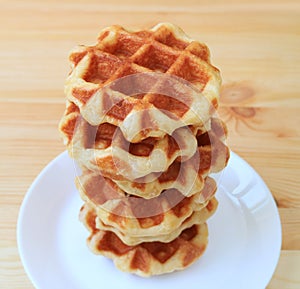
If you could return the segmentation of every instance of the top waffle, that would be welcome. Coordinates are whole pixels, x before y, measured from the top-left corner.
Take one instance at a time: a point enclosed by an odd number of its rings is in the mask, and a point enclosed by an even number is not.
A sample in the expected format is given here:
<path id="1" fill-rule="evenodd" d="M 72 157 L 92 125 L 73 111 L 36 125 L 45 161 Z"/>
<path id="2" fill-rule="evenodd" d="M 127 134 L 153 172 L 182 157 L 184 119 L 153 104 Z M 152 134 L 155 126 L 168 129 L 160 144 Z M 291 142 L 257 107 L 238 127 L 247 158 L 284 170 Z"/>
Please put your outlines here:
<path id="1" fill-rule="evenodd" d="M 76 104 L 85 120 L 92 125 L 99 125 L 106 122 L 119 127 L 127 140 L 131 142 L 139 142 L 148 137 L 161 137 L 167 134 L 171 135 L 175 129 L 188 125 L 203 125 L 209 118 L 218 104 L 218 94 L 221 80 L 217 69 L 210 64 L 208 48 L 203 44 L 195 41 L 185 35 L 183 31 L 174 25 L 162 23 L 149 30 L 130 32 L 119 26 L 114 26 L 104 29 L 101 33 L 95 46 L 81 46 L 72 51 L 70 55 L 72 70 L 66 82 L 65 90 L 68 100 Z"/>

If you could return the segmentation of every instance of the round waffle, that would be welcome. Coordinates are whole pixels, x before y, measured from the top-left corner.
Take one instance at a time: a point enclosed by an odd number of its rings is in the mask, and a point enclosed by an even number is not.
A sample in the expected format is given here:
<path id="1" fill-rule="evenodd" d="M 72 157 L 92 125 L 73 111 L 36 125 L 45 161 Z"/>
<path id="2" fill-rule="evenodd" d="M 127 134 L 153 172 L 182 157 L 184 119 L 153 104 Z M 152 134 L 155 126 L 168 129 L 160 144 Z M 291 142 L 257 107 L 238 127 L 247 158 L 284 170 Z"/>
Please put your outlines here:
<path id="1" fill-rule="evenodd" d="M 191 216 L 194 211 L 198 211 L 205 207 L 210 199 L 214 196 L 216 189 L 216 182 L 207 176 L 203 190 L 190 197 L 186 197 L 174 189 L 170 189 L 163 192 L 157 197 L 150 199 L 145 199 L 127 194 L 123 191 L 114 183 L 110 180 L 89 171 L 84 171 L 81 177 L 76 179 L 76 185 L 83 200 L 93 207 L 101 221 L 106 225 L 115 228 L 123 234 L 127 234 L 134 237 L 155 236 L 169 233 L 180 227 L 184 220 Z"/>
<path id="2" fill-rule="evenodd" d="M 145 277 L 167 273 L 177 270 L 181 270 L 189 266 L 197 260 L 203 253 L 207 247 L 208 237 L 208 232 L 206 223 L 193 226 L 182 231 L 178 237 L 172 241 L 167 243 L 157 242 L 146 242 L 133 246 L 129 246 L 125 244 L 119 239 L 117 235 L 110 231 L 100 230 L 96 228 L 96 214 L 88 205 L 81 208 L 80 219 L 90 231 L 90 235 L 87 240 L 88 245 L 92 252 L 111 258 L 119 269 L 126 272 L 130 272 Z"/>
<path id="3" fill-rule="evenodd" d="M 65 117 L 61 120 L 60 129 L 64 136 L 65 142 L 71 154 L 79 164 L 112 179 L 127 193 L 147 198 L 151 198 L 160 194 L 163 189 L 176 188 L 187 196 L 200 191 L 203 185 L 203 178 L 209 173 L 216 173 L 225 167 L 229 157 L 229 150 L 223 142 L 227 135 L 226 127 L 218 118 L 212 118 L 204 128 L 180 128 L 171 136 L 166 135 L 163 139 L 157 140 L 149 138 L 137 144 L 128 143 L 119 135 L 115 133 L 116 127 L 106 123 L 96 127 L 91 126 L 79 116 L 79 108 L 74 104 L 69 102 L 65 113 Z M 194 152 L 197 145 L 199 149 Z M 153 170 L 160 173 L 152 173 Z M 190 158 L 191 153 L 195 154 Z M 192 134 L 197 134 L 195 138 Z"/>
<path id="4" fill-rule="evenodd" d="M 121 232 L 115 227 L 107 225 L 101 221 L 99 217 L 96 218 L 96 227 L 101 230 L 110 231 L 117 235 L 120 240 L 125 244 L 131 246 L 137 245 L 144 242 L 152 242 L 157 241 L 165 243 L 170 242 L 179 236 L 183 230 L 187 229 L 196 224 L 202 224 L 206 222 L 208 218 L 212 216 L 216 210 L 218 205 L 216 198 L 213 198 L 208 201 L 207 205 L 198 211 L 194 211 L 191 216 L 184 220 L 180 226 L 167 234 L 144 236 L 132 236 L 127 233 L 125 234 Z"/>
<path id="5" fill-rule="evenodd" d="M 166 134 L 162 139 L 148 138 L 139 143 L 130 143 L 126 141 L 122 133 L 116 126 L 106 123 L 104 123 L 96 127 L 89 124 L 81 117 L 77 108 L 73 103 L 68 103 L 65 115 L 60 124 L 60 129 L 64 137 L 70 153 L 81 166 L 85 166 L 94 171 L 99 171 L 105 176 L 116 179 L 124 179 L 131 180 L 142 177 L 154 172 L 161 172 L 166 170 L 174 160 L 179 159 L 183 161 L 192 157 L 197 150 L 197 141 L 194 135 L 199 129 L 184 127 L 180 128 L 173 132 L 172 136 Z"/>
<path id="6" fill-rule="evenodd" d="M 131 142 L 139 142 L 148 137 L 162 137 L 166 134 L 170 135 L 179 127 L 190 125 L 201 126 L 206 123 L 218 105 L 219 90 L 221 81 L 218 69 L 211 65 L 209 51 L 205 45 L 194 40 L 185 35 L 182 30 L 172 24 L 162 23 L 150 29 L 134 32 L 126 30 L 119 26 L 108 27 L 101 32 L 95 46 L 80 46 L 72 51 L 69 58 L 73 69 L 66 81 L 65 90 L 68 99 L 79 107 L 81 114 L 90 125 L 97 126 L 103 123 L 109 123 L 119 127 L 126 139 Z"/>

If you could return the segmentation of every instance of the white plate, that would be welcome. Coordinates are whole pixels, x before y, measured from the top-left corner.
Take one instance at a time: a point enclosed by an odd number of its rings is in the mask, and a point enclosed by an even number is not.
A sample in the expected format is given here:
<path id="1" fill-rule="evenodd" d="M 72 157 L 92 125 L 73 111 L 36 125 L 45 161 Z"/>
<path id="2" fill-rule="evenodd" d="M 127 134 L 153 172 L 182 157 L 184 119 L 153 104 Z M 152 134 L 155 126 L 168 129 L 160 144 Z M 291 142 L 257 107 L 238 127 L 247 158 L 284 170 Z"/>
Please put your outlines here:
<path id="1" fill-rule="evenodd" d="M 78 213 L 82 203 L 74 184 L 75 170 L 73 162 L 65 151 L 55 159 L 44 169 L 31 186 L 24 200 L 19 214 L 17 236 L 20 255 L 26 271 L 36 288 L 43 289 L 97 289 L 101 288 L 110 289 L 126 288 L 131 289 L 165 288 L 180 289 L 184 288 L 195 289 L 202 288 L 206 289 L 221 288 L 239 289 L 243 288 L 256 289 L 265 288 L 270 280 L 277 264 L 280 252 L 281 242 L 281 227 L 277 208 L 270 192 L 259 176 L 248 164 L 232 152 L 228 166 L 219 178 L 219 188 L 217 194 L 219 205 L 217 212 L 209 221 L 209 245 L 203 256 L 194 264 L 186 270 L 165 275 L 146 279 L 118 271 L 110 260 L 100 256 L 93 255 L 87 247 L 85 242 L 88 232 L 78 220 Z"/>

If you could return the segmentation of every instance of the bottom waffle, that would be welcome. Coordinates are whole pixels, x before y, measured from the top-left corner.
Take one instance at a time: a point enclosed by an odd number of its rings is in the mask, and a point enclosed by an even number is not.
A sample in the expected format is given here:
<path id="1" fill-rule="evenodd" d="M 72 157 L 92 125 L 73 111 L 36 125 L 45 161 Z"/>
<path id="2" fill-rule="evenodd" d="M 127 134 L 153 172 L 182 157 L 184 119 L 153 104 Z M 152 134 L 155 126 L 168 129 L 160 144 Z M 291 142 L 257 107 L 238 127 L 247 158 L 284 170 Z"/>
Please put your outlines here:
<path id="1" fill-rule="evenodd" d="M 101 230 L 96 228 L 96 215 L 94 210 L 90 210 L 88 206 L 84 206 L 80 213 L 80 219 L 87 227 L 91 233 L 87 241 L 89 248 L 96 254 L 100 254 L 113 260 L 117 268 L 123 271 L 133 273 L 145 277 L 167 273 L 177 270 L 181 270 L 189 266 L 197 260 L 204 252 L 207 246 L 208 238 L 208 231 L 206 223 L 202 224 L 194 225 L 182 231 L 180 235 L 172 241 L 167 243 L 157 242 L 145 242 L 135 246 L 129 246 L 125 244 L 119 239 L 117 235 L 110 231 Z"/>

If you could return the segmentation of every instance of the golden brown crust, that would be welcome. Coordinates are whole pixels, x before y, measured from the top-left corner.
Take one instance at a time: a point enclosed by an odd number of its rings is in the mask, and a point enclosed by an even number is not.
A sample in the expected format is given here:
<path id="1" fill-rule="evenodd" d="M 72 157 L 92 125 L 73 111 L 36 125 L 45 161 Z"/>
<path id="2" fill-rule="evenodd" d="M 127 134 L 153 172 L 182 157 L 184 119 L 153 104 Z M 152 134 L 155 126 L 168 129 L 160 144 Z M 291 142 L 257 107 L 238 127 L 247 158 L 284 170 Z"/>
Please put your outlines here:
<path id="1" fill-rule="evenodd" d="M 89 248 L 96 254 L 100 254 L 109 258 L 113 259 L 115 264 L 120 270 L 133 273 L 145 277 L 167 273 L 177 270 L 181 270 L 189 266 L 197 260 L 202 255 L 206 248 L 208 233 L 206 223 L 191 226 L 183 230 L 180 235 L 173 240 L 167 243 L 157 241 L 145 242 L 133 246 L 129 246 L 122 242 L 120 238 L 111 231 L 101 230 L 97 229 L 95 224 L 96 214 L 90 207 L 84 206 L 81 211 L 80 217 L 91 233 L 87 241 Z"/>

